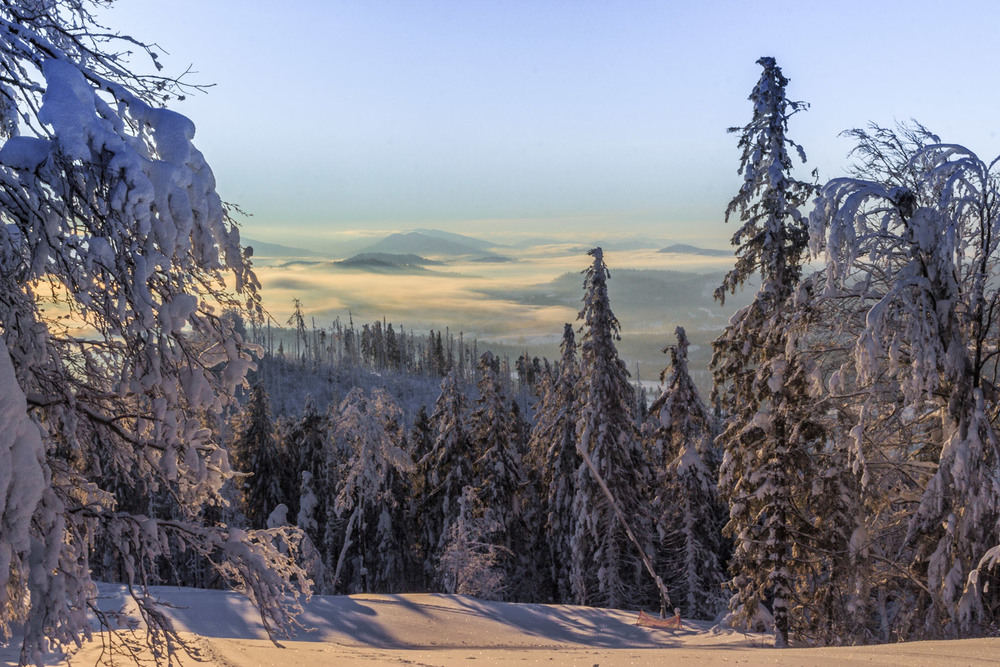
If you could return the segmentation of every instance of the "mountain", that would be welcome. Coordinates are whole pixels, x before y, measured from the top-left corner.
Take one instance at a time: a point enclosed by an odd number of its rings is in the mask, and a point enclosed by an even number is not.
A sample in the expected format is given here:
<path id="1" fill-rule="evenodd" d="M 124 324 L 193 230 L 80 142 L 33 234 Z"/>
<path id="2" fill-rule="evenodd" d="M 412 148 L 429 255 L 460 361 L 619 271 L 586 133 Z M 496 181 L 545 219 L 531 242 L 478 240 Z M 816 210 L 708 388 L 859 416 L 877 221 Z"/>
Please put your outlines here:
<path id="1" fill-rule="evenodd" d="M 675 244 L 657 251 L 660 253 L 665 253 L 686 254 L 713 257 L 725 257 L 729 258 L 733 257 L 733 250 L 706 249 L 686 244 Z"/>
<path id="2" fill-rule="evenodd" d="M 258 258 L 315 257 L 324 257 L 323 253 L 319 253 L 301 248 L 285 246 L 256 240 L 245 237 L 241 239 L 244 246 L 248 246 L 253 248 L 253 257 Z"/>
<path id="3" fill-rule="evenodd" d="M 412 230 L 420 234 L 433 237 L 476 248 L 482 251 L 488 251 L 493 248 L 502 247 L 498 244 L 468 236 L 439 230 L 425 229 L 424 228 Z"/>
<path id="4" fill-rule="evenodd" d="M 435 256 L 458 257 L 468 256 L 483 257 L 496 256 L 482 247 L 483 243 L 460 235 L 451 235 L 447 238 L 422 232 L 415 231 L 406 233 L 395 233 L 364 249 L 361 253 L 416 254 L 422 256 Z M 452 237 L 457 237 L 474 243 L 456 240 Z"/>
<path id="5" fill-rule="evenodd" d="M 414 254 L 403 254 L 377 253 L 362 253 L 340 261 L 334 262 L 334 264 L 345 267 L 364 268 L 364 267 L 381 268 L 422 269 L 426 266 L 443 264 L 441 262 L 430 260 Z"/>

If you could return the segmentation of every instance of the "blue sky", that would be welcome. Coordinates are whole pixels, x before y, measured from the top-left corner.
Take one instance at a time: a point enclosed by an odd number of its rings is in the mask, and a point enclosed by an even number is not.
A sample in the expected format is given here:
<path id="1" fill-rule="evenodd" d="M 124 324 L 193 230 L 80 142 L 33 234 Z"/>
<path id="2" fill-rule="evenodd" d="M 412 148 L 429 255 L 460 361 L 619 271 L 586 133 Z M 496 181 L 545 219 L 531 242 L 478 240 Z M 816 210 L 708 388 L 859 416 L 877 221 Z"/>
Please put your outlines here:
<path id="1" fill-rule="evenodd" d="M 789 97 L 809 102 L 812 109 L 792 119 L 789 135 L 803 145 L 821 179 L 840 175 L 851 143 L 836 135 L 849 127 L 917 118 L 947 140 L 965 144 L 985 157 L 1000 153 L 997 134 L 1000 51 L 994 45 L 1000 2 L 777 2 L 484 1 L 286 0 L 119 0 L 104 20 L 110 26 L 161 46 L 169 73 L 194 65 L 194 81 L 216 83 L 207 95 L 197 95 L 174 107 L 196 121 L 198 144 L 214 167 L 222 196 L 254 214 L 244 225 L 246 235 L 287 244 L 321 243 L 342 231 L 378 232 L 429 226 L 487 235 L 614 231 L 725 243 L 732 230 L 721 222 L 726 204 L 738 186 L 736 137 L 724 130 L 750 120 L 747 97 L 760 72 L 756 58 L 773 54 L 791 82 Z"/>

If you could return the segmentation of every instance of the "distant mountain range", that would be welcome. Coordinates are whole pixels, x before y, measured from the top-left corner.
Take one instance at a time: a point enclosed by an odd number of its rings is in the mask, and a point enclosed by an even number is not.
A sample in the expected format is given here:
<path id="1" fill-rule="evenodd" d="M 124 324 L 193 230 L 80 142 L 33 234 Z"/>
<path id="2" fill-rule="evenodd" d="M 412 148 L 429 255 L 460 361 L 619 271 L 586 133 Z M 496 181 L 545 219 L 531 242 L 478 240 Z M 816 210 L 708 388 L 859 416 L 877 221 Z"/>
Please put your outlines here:
<path id="1" fill-rule="evenodd" d="M 685 254 L 712 257 L 726 257 L 731 258 L 734 254 L 732 250 L 705 249 L 686 244 L 675 244 L 657 251 L 660 253 L 666 253 Z"/>
<path id="2" fill-rule="evenodd" d="M 343 250 L 353 247 L 354 251 L 343 263 L 356 266 L 368 265 L 375 266 L 382 262 L 395 266 L 425 266 L 435 263 L 425 258 L 432 257 L 491 263 L 516 261 L 496 251 L 505 249 L 511 251 L 539 246 L 565 243 L 554 238 L 534 237 L 506 246 L 465 235 L 429 229 L 418 229 L 413 231 L 391 234 L 374 243 L 361 247 L 355 242 L 344 246 Z M 254 248 L 253 256 L 260 258 L 324 258 L 337 257 L 338 253 L 327 253 L 244 238 L 244 244 Z M 655 240 L 644 238 L 631 238 L 614 241 L 595 241 L 579 248 L 581 253 L 598 246 L 608 250 L 624 251 L 653 249 L 660 246 Z M 681 243 L 662 248 L 657 252 L 668 254 L 683 254 L 707 257 L 732 258 L 733 250 L 708 249 Z"/>

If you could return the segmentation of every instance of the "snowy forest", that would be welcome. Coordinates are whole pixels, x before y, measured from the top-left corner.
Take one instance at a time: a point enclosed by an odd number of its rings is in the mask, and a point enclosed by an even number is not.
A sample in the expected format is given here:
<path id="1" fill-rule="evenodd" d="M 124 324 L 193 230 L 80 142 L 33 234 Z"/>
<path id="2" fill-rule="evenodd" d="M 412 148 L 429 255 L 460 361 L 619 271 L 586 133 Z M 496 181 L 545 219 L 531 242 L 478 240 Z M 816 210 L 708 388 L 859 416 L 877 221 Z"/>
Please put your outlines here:
<path id="1" fill-rule="evenodd" d="M 679 610 L 685 616 L 774 631 L 776 645 L 871 643 L 993 634 L 1000 609 L 994 566 L 1000 560 L 999 323 L 1000 178 L 995 164 L 917 124 L 849 130 L 855 146 L 847 177 L 803 182 L 793 174 L 806 152 L 789 137 L 789 120 L 808 105 L 786 98 L 787 81 L 773 58 L 762 57 L 746 124 L 733 129 L 742 184 L 724 213 L 734 230 L 735 264 L 715 294 L 720 303 L 743 288 L 757 291 L 713 343 L 713 395 L 700 396 L 688 368 L 688 338 L 682 326 L 664 334 L 663 392 L 649 397 L 633 381 L 615 346 L 621 330 L 606 288 L 612 276 L 600 247 L 590 250 L 577 321 L 565 324 L 559 359 L 501 357 L 463 334 L 411 331 L 384 321 L 309 326 L 301 303 L 281 332 L 269 325 L 250 257 L 187 119 L 166 105 L 191 91 L 185 80 L 138 72 L 123 51 L 136 50 L 158 65 L 156 48 L 100 29 L 86 0 L 9 0 L 0 5 L 0 615 L 0 642 L 19 637 L 24 665 L 91 634 L 96 580 L 126 583 L 156 642 L 172 642 L 171 626 L 145 587 L 162 584 L 238 590 L 251 598 L 275 638 L 294 628 L 301 599 L 313 593 L 437 591 L 510 601 Z"/>

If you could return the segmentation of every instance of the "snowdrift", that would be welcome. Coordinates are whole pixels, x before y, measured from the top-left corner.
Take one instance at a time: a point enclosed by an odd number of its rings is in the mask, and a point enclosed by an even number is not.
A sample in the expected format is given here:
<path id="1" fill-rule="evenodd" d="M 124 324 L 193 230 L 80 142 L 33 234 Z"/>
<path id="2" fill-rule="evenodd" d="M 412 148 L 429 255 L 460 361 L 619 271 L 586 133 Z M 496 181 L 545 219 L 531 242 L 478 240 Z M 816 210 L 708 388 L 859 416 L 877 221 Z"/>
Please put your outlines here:
<path id="1" fill-rule="evenodd" d="M 471 660 L 485 660 L 491 664 L 606 665 L 676 664 L 680 662 L 800 665 L 907 665 L 992 664 L 1000 645 L 1000 639 L 908 643 L 889 646 L 775 650 L 764 647 L 774 638 L 711 630 L 710 623 L 685 620 L 681 631 L 636 626 L 637 612 L 558 605 L 515 604 L 483 601 L 468 597 L 435 594 L 315 596 L 300 619 L 304 627 L 294 638 L 280 640 L 281 648 L 270 642 L 256 612 L 246 599 L 236 593 L 157 586 L 151 592 L 164 603 L 184 638 L 205 664 L 228 666 L 257 665 L 292 665 L 296 667 L 367 664 L 469 665 Z M 106 638 L 96 637 L 72 656 L 53 656 L 48 664 L 98 665 Z M 122 586 L 102 585 L 100 605 L 103 609 L 129 608 L 128 596 Z M 16 665 L 18 652 L 16 645 L 0 649 L 0 665 Z M 121 624 L 125 628 L 138 617 L 126 615 Z M 197 664 L 194 660 L 182 655 L 182 664 Z M 130 664 L 119 655 L 114 664 Z"/>

